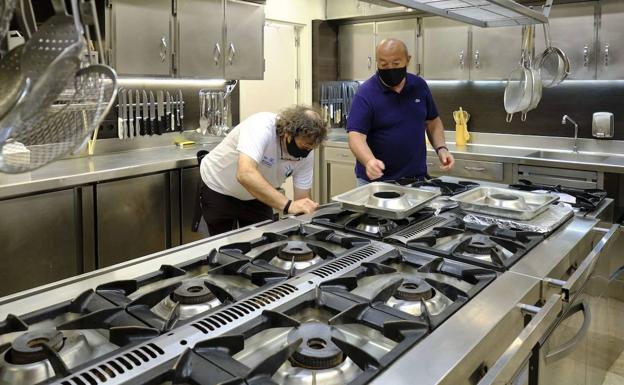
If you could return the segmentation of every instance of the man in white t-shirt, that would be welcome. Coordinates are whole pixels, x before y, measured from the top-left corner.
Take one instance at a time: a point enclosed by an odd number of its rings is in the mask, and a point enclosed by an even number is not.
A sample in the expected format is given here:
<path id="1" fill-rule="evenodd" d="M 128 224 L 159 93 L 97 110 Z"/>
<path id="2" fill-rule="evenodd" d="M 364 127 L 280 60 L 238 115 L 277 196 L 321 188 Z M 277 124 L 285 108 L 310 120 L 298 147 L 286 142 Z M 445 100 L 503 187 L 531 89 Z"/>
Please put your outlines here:
<path id="1" fill-rule="evenodd" d="M 203 215 L 211 235 L 217 234 L 272 218 L 274 209 L 291 214 L 310 213 L 316 210 L 318 204 L 310 199 L 313 176 L 314 156 L 312 150 L 320 145 L 327 135 L 327 126 L 319 114 L 311 108 L 303 106 L 297 106 L 287 109 L 278 114 L 265 112 L 254 114 L 234 128 L 222 142 L 201 161 L 200 172 L 204 184 L 201 189 L 200 200 Z M 277 190 L 291 174 L 294 182 L 294 202 Z"/>

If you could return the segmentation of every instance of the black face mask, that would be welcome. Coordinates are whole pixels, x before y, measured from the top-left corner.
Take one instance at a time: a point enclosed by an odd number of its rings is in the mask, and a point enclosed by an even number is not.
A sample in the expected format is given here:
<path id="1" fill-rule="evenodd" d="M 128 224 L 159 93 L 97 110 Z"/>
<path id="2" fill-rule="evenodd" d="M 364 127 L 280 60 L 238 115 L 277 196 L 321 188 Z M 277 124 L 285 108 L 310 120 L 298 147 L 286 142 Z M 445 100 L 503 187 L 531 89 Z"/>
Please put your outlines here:
<path id="1" fill-rule="evenodd" d="M 407 70 L 405 66 L 400 68 L 382 69 L 378 69 L 378 74 L 383 83 L 390 87 L 394 87 L 401 83 L 401 82 L 406 76 Z"/>
<path id="2" fill-rule="evenodd" d="M 312 150 L 301 149 L 298 147 L 294 139 L 294 137 L 291 137 L 291 140 L 286 144 L 287 151 L 290 155 L 296 158 L 305 158 L 311 151 Z"/>

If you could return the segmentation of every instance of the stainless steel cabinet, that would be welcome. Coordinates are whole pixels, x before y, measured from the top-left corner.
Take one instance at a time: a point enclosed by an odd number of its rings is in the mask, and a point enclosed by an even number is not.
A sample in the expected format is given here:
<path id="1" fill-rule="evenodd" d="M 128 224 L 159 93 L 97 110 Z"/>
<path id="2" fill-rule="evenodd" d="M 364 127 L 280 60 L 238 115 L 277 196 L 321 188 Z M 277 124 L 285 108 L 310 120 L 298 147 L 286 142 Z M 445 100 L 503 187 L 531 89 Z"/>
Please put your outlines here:
<path id="1" fill-rule="evenodd" d="M 82 253 L 77 246 L 80 230 L 80 217 L 76 215 L 76 190 L 65 190 L 0 201 L 0 254 L 2 258 L 2 269 L 0 269 L 0 297 L 5 295 L 34 287 L 82 273 Z"/>
<path id="2" fill-rule="evenodd" d="M 326 2 L 326 16 L 327 20 L 353 17 L 377 15 L 381 15 L 390 13 L 405 12 L 407 8 L 399 6 L 393 6 L 389 3 L 384 5 L 373 4 L 367 1 L 349 0 L 331 0 Z"/>
<path id="3" fill-rule="evenodd" d="M 418 43 L 418 39 L 419 23 L 418 19 L 404 19 L 406 20 L 401 20 L 378 22 L 376 23 L 375 46 L 384 39 L 389 38 L 397 38 L 403 41 L 406 45 L 411 58 L 411 60 L 408 66 L 408 72 L 416 74 L 419 72 Z"/>
<path id="4" fill-rule="evenodd" d="M 177 29 L 178 33 L 177 42 L 179 49 L 179 63 L 178 67 L 180 76 L 216 78 L 223 78 L 223 44 L 223 23 L 224 5 L 223 0 L 178 0 Z"/>
<path id="5" fill-rule="evenodd" d="M 620 0 L 601 0 L 601 26 L 599 32 L 598 59 L 597 63 L 598 73 L 598 79 L 624 79 L 624 39 L 622 39 L 622 25 L 624 25 L 624 3 Z"/>
<path id="6" fill-rule="evenodd" d="M 193 77 L 239 79 L 262 79 L 264 74 L 264 59 L 263 55 L 264 39 L 264 6 L 256 3 L 234 0 L 179 0 L 178 5 L 178 18 L 177 23 L 179 54 L 179 75 L 183 77 Z"/>
<path id="7" fill-rule="evenodd" d="M 234 0 L 227 0 L 226 5 L 226 25 L 227 29 L 224 50 L 225 79 L 262 79 L 264 74 L 264 5 Z"/>
<path id="8" fill-rule="evenodd" d="M 170 201 L 169 178 L 167 172 L 144 176 L 102 183 L 96 186 L 97 247 L 99 264 L 100 268 L 163 250 L 170 245 Z"/>
<path id="9" fill-rule="evenodd" d="M 172 9 L 171 0 L 111 0 L 110 16 L 111 14 L 110 26 L 111 34 L 110 45 L 113 55 L 112 63 L 119 74 L 124 75 L 171 75 L 172 41 Z"/>
<path id="10" fill-rule="evenodd" d="M 364 23 L 360 24 L 352 24 L 340 26 L 338 39 L 339 51 L 339 61 L 340 65 L 339 72 L 339 78 L 346 80 L 364 80 L 370 77 L 376 71 L 375 58 L 375 40 L 374 33 L 375 27 L 374 23 Z"/>
<path id="11" fill-rule="evenodd" d="M 595 13 L 598 2 L 588 2 L 590 3 L 558 4 L 553 7 L 549 18 L 550 22 L 551 36 L 553 45 L 563 50 L 570 60 L 571 66 L 571 72 L 568 79 L 589 80 L 596 78 L 596 38 Z M 536 53 L 542 52 L 545 46 L 543 29 L 538 27 L 536 31 Z"/>
<path id="12" fill-rule="evenodd" d="M 205 237 L 202 233 L 196 233 L 191 231 L 192 222 L 195 208 L 195 203 L 198 185 L 201 181 L 199 167 L 194 167 L 192 168 L 186 168 L 181 170 L 181 196 L 182 200 L 181 223 L 182 244 L 187 243 L 201 239 Z"/>
<path id="13" fill-rule="evenodd" d="M 440 17 L 427 17 L 423 19 L 423 35 L 424 39 L 423 46 L 423 76 L 429 80 L 438 79 L 469 80 L 470 59 L 469 54 L 469 29 L 468 25 Z"/>
<path id="14" fill-rule="evenodd" d="M 322 203 L 326 203 L 330 201 L 333 196 L 337 195 L 350 190 L 356 187 L 356 181 L 354 169 L 356 161 L 354 156 L 348 148 L 339 148 L 325 147 L 323 157 L 323 169 L 321 185 L 321 189 Z"/>
<path id="15" fill-rule="evenodd" d="M 488 28 L 472 27 L 472 45 L 470 61 L 470 80 L 499 80 L 506 79 L 511 71 L 517 66 L 520 60 L 521 42 L 521 37 L 522 29 L 518 27 Z"/>

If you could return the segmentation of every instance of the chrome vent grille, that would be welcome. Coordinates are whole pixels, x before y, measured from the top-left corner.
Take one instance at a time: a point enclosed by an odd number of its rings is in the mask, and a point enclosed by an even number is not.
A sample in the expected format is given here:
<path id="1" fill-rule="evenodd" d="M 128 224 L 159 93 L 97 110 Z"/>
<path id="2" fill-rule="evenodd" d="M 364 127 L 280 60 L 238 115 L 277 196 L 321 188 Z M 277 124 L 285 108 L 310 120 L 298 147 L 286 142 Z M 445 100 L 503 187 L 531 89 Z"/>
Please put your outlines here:
<path id="1" fill-rule="evenodd" d="M 257 295 L 241 301 L 224 310 L 212 314 L 191 325 L 205 334 L 212 332 L 236 320 L 256 311 L 261 310 L 270 304 L 298 291 L 299 289 L 289 284 L 282 284 L 261 293 Z"/>
<path id="2" fill-rule="evenodd" d="M 164 351 L 154 343 L 148 343 L 113 359 L 90 369 L 77 375 L 71 377 L 61 382 L 62 385 L 96 385 L 101 383 L 105 383 L 110 379 L 114 379 L 118 375 L 122 375 L 127 371 L 132 370 L 146 363 L 163 355 Z"/>
<path id="3" fill-rule="evenodd" d="M 447 221 L 449 219 L 442 217 L 436 217 L 434 216 L 405 229 L 394 234 L 394 237 L 401 237 L 409 240 L 423 235 L 428 232 L 433 228 Z"/>
<path id="4" fill-rule="evenodd" d="M 310 272 L 312 274 L 322 278 L 326 278 L 334 274 L 338 273 L 342 270 L 353 265 L 363 261 L 363 260 L 372 256 L 383 250 L 382 246 L 375 244 L 371 244 L 348 255 L 338 258 L 334 261 L 324 265 L 321 267 Z"/>

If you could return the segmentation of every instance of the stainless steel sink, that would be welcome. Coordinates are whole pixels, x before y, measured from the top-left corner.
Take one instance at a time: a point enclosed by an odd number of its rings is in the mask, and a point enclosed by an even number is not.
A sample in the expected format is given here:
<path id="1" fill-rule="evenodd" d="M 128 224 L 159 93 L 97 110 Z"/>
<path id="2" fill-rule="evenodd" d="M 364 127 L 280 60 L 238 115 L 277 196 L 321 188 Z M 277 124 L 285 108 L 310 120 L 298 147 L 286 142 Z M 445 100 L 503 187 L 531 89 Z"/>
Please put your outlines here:
<path id="1" fill-rule="evenodd" d="M 525 156 L 532 158 L 549 159 L 556 160 L 569 161 L 584 162 L 599 163 L 603 162 L 611 156 L 593 155 L 585 153 L 564 152 L 550 151 L 536 151 Z"/>

